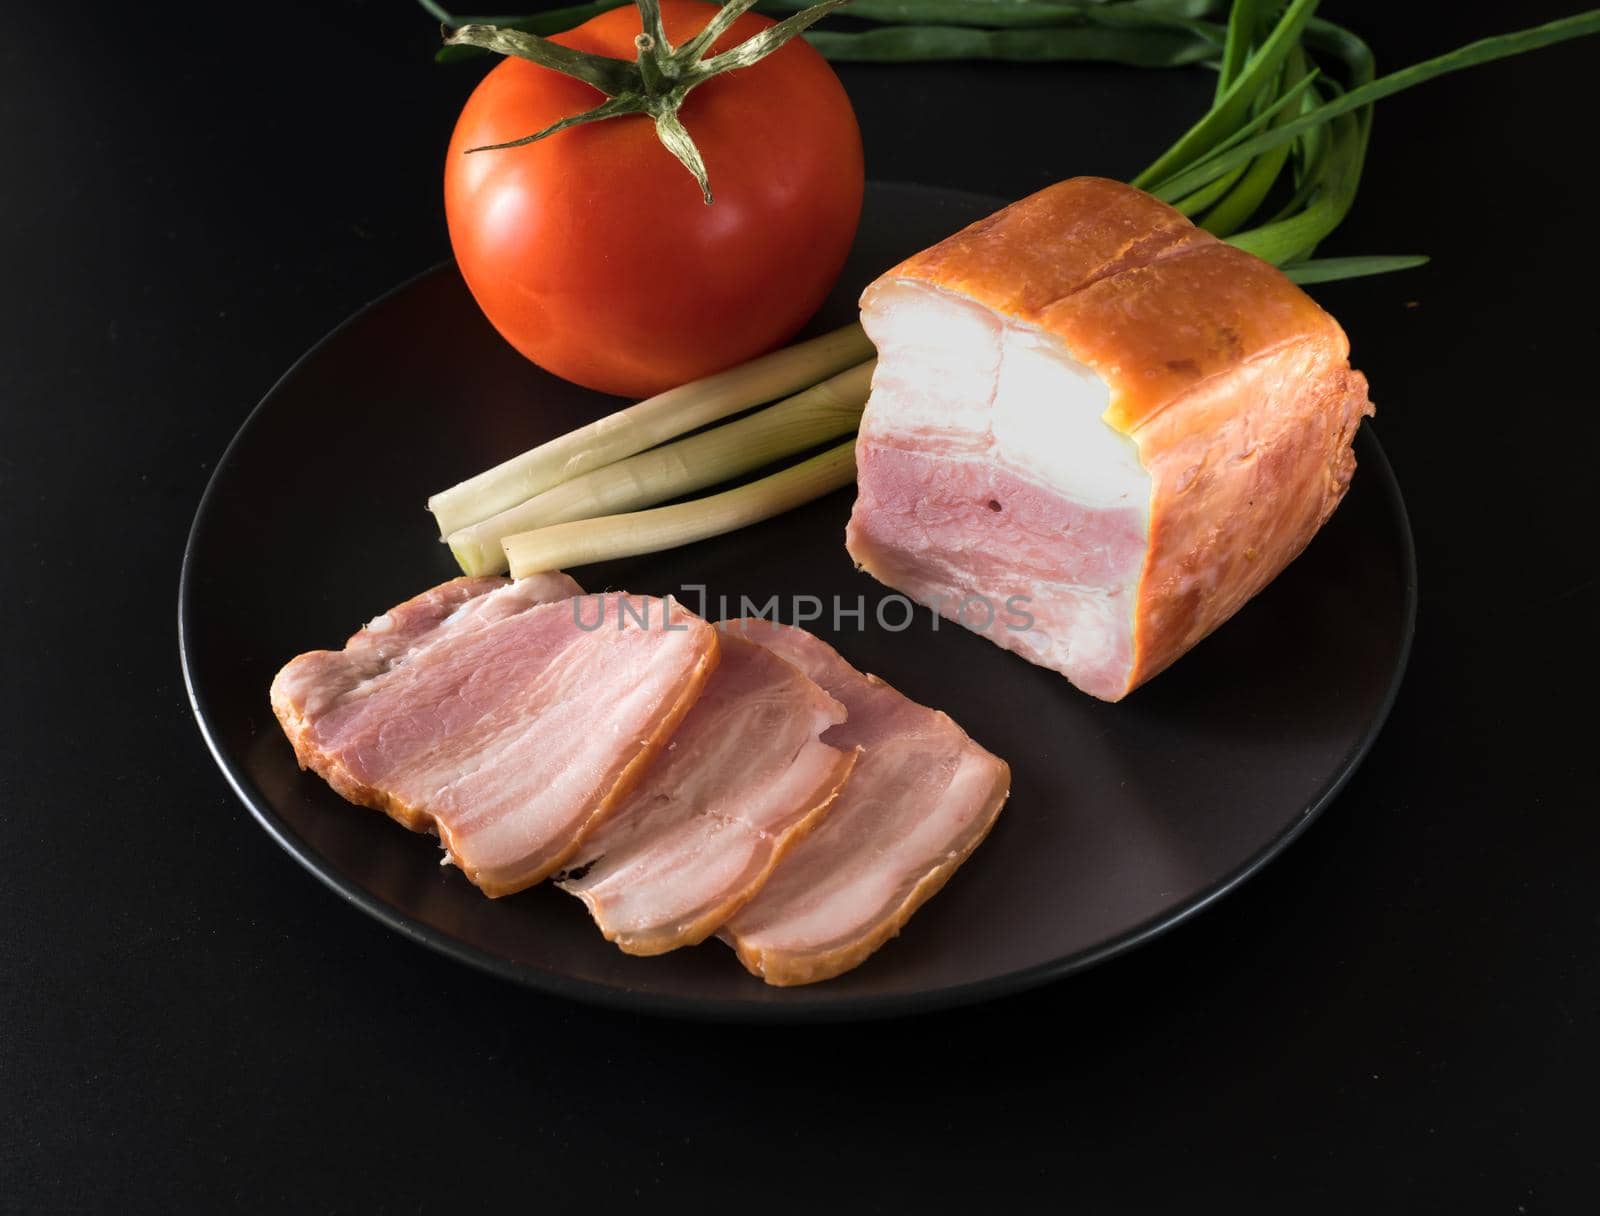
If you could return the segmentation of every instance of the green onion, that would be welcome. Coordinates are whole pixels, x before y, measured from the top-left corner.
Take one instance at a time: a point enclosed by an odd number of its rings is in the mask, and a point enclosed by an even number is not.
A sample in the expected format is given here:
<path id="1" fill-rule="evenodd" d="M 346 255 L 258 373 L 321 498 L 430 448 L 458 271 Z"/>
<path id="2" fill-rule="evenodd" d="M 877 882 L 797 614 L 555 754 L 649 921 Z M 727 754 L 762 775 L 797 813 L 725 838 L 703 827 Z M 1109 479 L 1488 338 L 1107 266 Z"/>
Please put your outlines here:
<path id="1" fill-rule="evenodd" d="M 756 359 L 723 372 L 665 392 L 550 441 L 431 497 L 428 503 L 444 538 L 515 506 L 559 484 L 755 406 L 799 390 L 871 358 L 875 350 L 858 323 Z"/>
<path id="2" fill-rule="evenodd" d="M 1237 144 L 1250 135 L 1265 127 L 1284 110 L 1291 106 L 1298 100 L 1302 100 L 1317 80 L 1318 72 L 1313 68 L 1309 73 L 1221 142 L 1200 160 L 1204 161 Z"/>
<path id="3" fill-rule="evenodd" d="M 970 26 L 986 28 L 1046 28 L 1078 23 L 1125 27 L 1138 26 L 1161 26 L 1190 29 L 1215 38 L 1216 26 L 1180 14 L 1153 9 L 1143 4 L 1093 2 L 1081 3 L 1034 0 L 1014 4 L 992 0 L 852 0 L 847 15 L 857 20 L 901 26 Z M 768 0 L 763 9 L 799 11 L 807 6 L 804 0 Z"/>
<path id="4" fill-rule="evenodd" d="M 1245 166 L 1238 166 L 1229 173 L 1203 186 L 1192 194 L 1181 199 L 1171 200 L 1172 205 L 1186 216 L 1191 218 L 1209 208 L 1231 190 L 1245 172 Z"/>
<path id="5" fill-rule="evenodd" d="M 855 478 L 854 439 L 786 469 L 729 491 L 693 501 L 637 512 L 561 524 L 508 537 L 503 541 L 513 579 L 532 574 L 660 551 L 720 535 L 773 517 L 851 483 Z"/>
<path id="6" fill-rule="evenodd" d="M 1328 135 L 1330 143 L 1322 180 L 1311 201 L 1298 214 L 1228 237 L 1229 243 L 1279 266 L 1308 257 L 1320 242 L 1341 222 L 1354 200 L 1365 152 L 1366 124 L 1356 115 L 1342 115 L 1334 120 Z"/>
<path id="7" fill-rule="evenodd" d="M 489 519 L 451 534 L 447 540 L 462 570 L 469 575 L 502 573 L 508 564 L 501 541 L 512 535 L 568 522 L 631 512 L 724 482 L 855 431 L 868 396 L 874 361 L 841 373 L 786 400 L 741 419 L 619 461 L 563 483 Z"/>
<path id="8" fill-rule="evenodd" d="M 1255 213 L 1278 178 L 1291 152 L 1291 144 L 1285 143 L 1250 162 L 1246 171 L 1200 222 L 1200 226 L 1216 235 L 1225 237 L 1236 230 Z M 1291 51 L 1283 70 L 1284 79 L 1290 83 L 1289 97 L 1302 81 L 1309 79 L 1308 59 L 1298 46 Z M 1281 125 L 1292 116 L 1293 110 L 1271 104 L 1280 111 L 1273 126 Z"/>
<path id="9" fill-rule="evenodd" d="M 1157 29 L 1140 30 L 1088 27 L 989 30 L 939 26 L 907 26 L 858 32 L 814 31 L 806 39 L 831 61 L 892 63 L 941 60 L 1031 62 L 1054 61 L 1110 62 L 1140 67 L 1172 67 L 1201 62 L 1214 56 L 1218 47 L 1211 41 L 1179 30 Z"/>
<path id="10" fill-rule="evenodd" d="M 1252 104 L 1277 77 L 1284 60 L 1297 45 L 1301 32 L 1315 9 L 1317 0 L 1293 0 L 1269 35 L 1251 55 L 1243 69 L 1203 117 L 1130 184 L 1147 189 L 1211 149 L 1248 117 Z"/>
<path id="11" fill-rule="evenodd" d="M 1528 29 L 1478 41 L 1456 50 L 1365 83 L 1278 128 L 1249 139 L 1224 154 L 1163 179 L 1147 170 L 1140 180 L 1157 177 L 1157 195 L 1179 194 L 1195 189 L 1231 168 L 1334 118 L 1431 79 L 1600 31 L 1600 10 L 1593 10 Z"/>
<path id="12" fill-rule="evenodd" d="M 1251 44 L 1268 10 L 1261 0 L 1237 0 L 1230 9 L 1223 55 L 1218 67 L 1218 80 L 1213 104 L 1221 102 L 1238 77 L 1249 57 Z"/>
<path id="13" fill-rule="evenodd" d="M 1293 263 L 1283 267 L 1284 273 L 1293 281 L 1300 284 L 1316 283 L 1385 273 L 1419 267 L 1430 261 L 1422 255 L 1370 255 L 1316 259 Z"/>

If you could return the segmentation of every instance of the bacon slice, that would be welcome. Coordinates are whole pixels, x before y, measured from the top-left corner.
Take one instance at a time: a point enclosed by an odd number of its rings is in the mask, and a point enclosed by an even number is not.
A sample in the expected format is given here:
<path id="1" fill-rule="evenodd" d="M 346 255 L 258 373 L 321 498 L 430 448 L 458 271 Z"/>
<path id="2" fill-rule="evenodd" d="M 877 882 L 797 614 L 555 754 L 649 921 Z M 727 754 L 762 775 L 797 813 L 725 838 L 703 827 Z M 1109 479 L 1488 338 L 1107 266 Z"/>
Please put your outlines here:
<path id="1" fill-rule="evenodd" d="M 414 831 L 437 831 L 449 859 L 491 898 L 520 890 L 555 872 L 630 789 L 696 699 L 717 661 L 719 640 L 713 627 L 669 600 L 614 594 L 583 596 L 573 580 L 558 574 L 512 582 L 496 578 L 454 579 L 388 611 L 352 637 L 343 650 L 310 652 L 291 661 L 272 682 L 272 705 L 302 765 L 319 773 L 347 800 L 383 811 Z"/>
<path id="2" fill-rule="evenodd" d="M 558 885 L 583 900 L 606 938 L 631 955 L 654 955 L 704 940 L 763 886 L 776 864 L 826 815 L 859 754 L 820 742 L 821 734 L 846 720 L 845 707 L 775 653 L 736 636 L 721 637 L 719 665 L 703 693 L 645 777 L 613 815 L 584 842 Z"/>
<path id="3" fill-rule="evenodd" d="M 1167 666 L 1238 610 L 1301 551 L 1338 505 L 1353 474 L 1352 436 L 1372 407 L 1340 326 L 1276 268 L 1196 228 L 1176 210 L 1125 184 L 1077 177 L 1027 197 L 907 260 L 867 287 L 861 319 L 880 354 L 856 449 L 859 493 L 846 536 L 855 562 L 875 577 L 1104 699 L 1117 700 Z"/>
<path id="4" fill-rule="evenodd" d="M 829 730 L 823 740 L 836 747 L 861 747 L 862 754 L 832 809 L 819 826 L 795 847 L 753 899 L 731 917 L 721 932 L 748 970 L 772 985 L 789 986 L 824 980 L 856 967 L 898 932 L 920 905 L 936 893 L 989 832 L 1009 792 L 1009 766 L 973 742 L 947 715 L 911 701 L 875 677 L 858 672 L 824 642 L 803 630 L 758 619 L 744 619 L 718 627 L 757 642 L 802 671 L 846 706 L 849 719 Z"/>

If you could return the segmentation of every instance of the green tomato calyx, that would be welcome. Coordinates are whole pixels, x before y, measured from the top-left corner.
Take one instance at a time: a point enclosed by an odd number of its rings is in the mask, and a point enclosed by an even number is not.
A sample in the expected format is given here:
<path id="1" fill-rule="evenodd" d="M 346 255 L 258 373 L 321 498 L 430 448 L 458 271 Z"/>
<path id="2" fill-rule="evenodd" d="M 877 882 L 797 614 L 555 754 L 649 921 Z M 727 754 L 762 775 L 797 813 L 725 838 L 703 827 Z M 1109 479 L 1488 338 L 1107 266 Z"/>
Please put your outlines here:
<path id="1" fill-rule="evenodd" d="M 603 103 L 518 139 L 466 149 L 468 153 L 511 149 L 538 141 L 575 126 L 630 114 L 644 114 L 652 117 L 659 140 L 694 177 L 708 206 L 713 197 L 703 158 L 677 113 L 691 90 L 717 75 L 755 65 L 848 0 L 824 0 L 715 55 L 707 55 L 713 45 L 758 0 L 727 0 L 701 31 L 675 49 L 664 31 L 659 0 L 637 0 L 642 29 L 635 41 L 636 58 L 631 61 L 574 50 L 535 34 L 491 24 L 468 24 L 446 33 L 445 44 L 471 46 L 521 58 L 589 84 L 607 98 Z"/>

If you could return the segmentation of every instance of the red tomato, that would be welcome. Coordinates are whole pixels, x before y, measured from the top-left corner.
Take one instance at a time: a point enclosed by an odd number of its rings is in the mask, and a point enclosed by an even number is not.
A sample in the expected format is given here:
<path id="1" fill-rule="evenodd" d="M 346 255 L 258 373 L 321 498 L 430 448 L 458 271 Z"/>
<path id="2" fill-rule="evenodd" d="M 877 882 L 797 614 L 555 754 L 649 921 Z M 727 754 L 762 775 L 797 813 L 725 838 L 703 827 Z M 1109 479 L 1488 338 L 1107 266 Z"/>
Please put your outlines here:
<path id="1" fill-rule="evenodd" d="M 692 175 L 657 140 L 652 119 L 635 114 L 574 127 L 523 147 L 465 153 L 465 149 L 517 139 L 600 103 L 603 95 L 580 81 L 512 57 L 490 71 L 466 103 L 452 137 L 445 170 L 446 210 L 454 253 L 472 294 L 496 329 L 531 361 L 580 384 L 618 395 L 645 396 L 739 363 L 786 342 L 818 308 L 842 268 L 857 226 L 864 187 L 860 132 L 844 89 L 825 59 L 799 38 L 751 67 L 716 76 L 694 89 L 679 116 L 702 153 L 715 199 L 707 206 Z M 629 5 L 603 14 L 553 39 L 573 48 L 632 60 L 641 18 Z M 700 30 L 718 6 L 689 0 L 663 0 L 664 27 L 672 44 L 680 45 Z M 715 52 L 736 45 L 774 22 L 747 13 L 714 45 Z"/>

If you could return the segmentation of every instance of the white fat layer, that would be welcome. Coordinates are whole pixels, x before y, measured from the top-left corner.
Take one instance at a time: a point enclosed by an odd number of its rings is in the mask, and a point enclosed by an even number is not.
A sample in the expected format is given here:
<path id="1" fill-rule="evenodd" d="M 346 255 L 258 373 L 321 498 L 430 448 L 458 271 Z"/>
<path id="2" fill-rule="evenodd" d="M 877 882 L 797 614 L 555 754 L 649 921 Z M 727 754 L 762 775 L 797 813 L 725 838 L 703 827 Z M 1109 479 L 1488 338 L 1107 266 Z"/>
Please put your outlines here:
<path id="1" fill-rule="evenodd" d="M 1110 388 L 1091 368 L 1074 358 L 1060 338 L 1031 327 L 1001 321 L 991 310 L 961 297 L 917 285 L 900 284 L 876 291 L 862 318 L 879 352 L 879 367 L 861 431 L 869 439 L 913 432 L 930 432 L 961 439 L 972 455 L 994 460 L 1077 501 L 1093 507 L 1139 507 L 1148 515 L 1150 482 L 1133 440 L 1104 421 L 1110 402 Z"/>
<path id="2" fill-rule="evenodd" d="M 1141 507 L 1147 514 L 1151 483 L 1134 442 L 1103 420 L 1110 401 L 1109 387 L 1089 368 L 1070 357 L 1059 340 L 1036 331 L 1009 326 L 1003 331 L 998 376 L 988 422 L 994 454 L 1001 462 L 1088 505 L 1099 507 Z"/>
<path id="3" fill-rule="evenodd" d="M 992 312 L 959 298 L 919 289 L 902 289 L 880 295 L 861 317 L 880 353 L 871 396 L 863 421 L 863 434 L 891 434 L 908 429 L 928 429 L 946 433 L 985 434 L 1001 355 Z"/>

